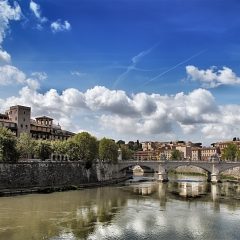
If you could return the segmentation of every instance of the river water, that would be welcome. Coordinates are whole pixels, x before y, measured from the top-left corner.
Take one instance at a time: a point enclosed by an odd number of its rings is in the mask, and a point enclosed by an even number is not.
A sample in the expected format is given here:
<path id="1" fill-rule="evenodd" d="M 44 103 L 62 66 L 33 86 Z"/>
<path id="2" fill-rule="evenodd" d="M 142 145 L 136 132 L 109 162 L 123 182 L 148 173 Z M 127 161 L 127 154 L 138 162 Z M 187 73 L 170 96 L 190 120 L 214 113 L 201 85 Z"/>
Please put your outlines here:
<path id="1" fill-rule="evenodd" d="M 46 194 L 35 194 L 0 198 L 0 240 L 37 240 L 46 239 L 50 240 L 103 239 L 171 239 L 175 240 L 188 239 L 216 239 L 233 240 L 240 239 L 240 185 L 231 183 L 225 183 L 213 185 L 208 183 L 202 177 L 187 177 L 181 176 L 166 183 L 148 182 L 81 190 Z"/>

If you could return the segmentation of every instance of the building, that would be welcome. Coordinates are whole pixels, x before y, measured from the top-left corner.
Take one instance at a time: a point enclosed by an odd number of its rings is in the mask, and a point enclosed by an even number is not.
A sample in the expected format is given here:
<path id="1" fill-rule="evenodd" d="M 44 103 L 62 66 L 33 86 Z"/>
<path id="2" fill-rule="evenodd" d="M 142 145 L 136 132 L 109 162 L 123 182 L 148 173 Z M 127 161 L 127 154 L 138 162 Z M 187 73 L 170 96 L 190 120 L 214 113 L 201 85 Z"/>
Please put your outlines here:
<path id="1" fill-rule="evenodd" d="M 168 145 L 165 145 L 158 149 L 160 153 L 160 160 L 171 160 L 172 154 L 172 146 Z"/>
<path id="2" fill-rule="evenodd" d="M 183 145 L 177 145 L 176 148 L 176 150 L 178 150 L 183 153 L 183 158 L 189 160 L 192 158 L 192 148 L 191 146 Z"/>
<path id="3" fill-rule="evenodd" d="M 142 150 L 145 151 L 154 151 L 155 149 L 155 143 L 150 141 L 148 142 L 144 142 L 140 143 L 142 144 Z"/>
<path id="4" fill-rule="evenodd" d="M 201 160 L 205 161 L 209 161 L 212 157 L 217 156 L 219 156 L 220 152 L 220 149 L 217 147 L 203 147 L 201 150 Z"/>
<path id="5" fill-rule="evenodd" d="M 197 161 L 201 160 L 201 148 L 197 147 L 193 147 L 192 150 L 192 159 L 191 157 L 192 161 Z"/>
<path id="6" fill-rule="evenodd" d="M 222 154 L 224 149 L 230 144 L 233 144 L 237 146 L 239 150 L 240 148 L 240 140 L 238 139 L 236 140 L 230 141 L 226 141 L 214 143 L 213 142 L 212 146 L 220 148 L 219 149 L 221 154 Z"/>
<path id="7" fill-rule="evenodd" d="M 35 119 L 31 119 L 31 108 L 24 106 L 17 105 L 11 107 L 7 110 L 5 114 L 0 114 L 0 126 L 5 127 L 11 130 L 18 138 L 21 133 L 27 133 L 34 139 L 38 139 L 59 140 L 65 140 L 74 135 L 74 133 L 62 129 L 60 125 L 55 125 L 52 118 L 46 116 L 38 117 Z"/>
<path id="8" fill-rule="evenodd" d="M 139 161 L 154 161 L 159 160 L 159 153 L 156 151 L 136 151 L 134 154 L 134 160 Z"/>
<path id="9" fill-rule="evenodd" d="M 7 114 L 0 114 L 0 127 L 4 127 L 11 130 L 14 134 L 15 135 L 17 135 L 17 124 L 13 122 L 10 120 L 9 119 Z"/>

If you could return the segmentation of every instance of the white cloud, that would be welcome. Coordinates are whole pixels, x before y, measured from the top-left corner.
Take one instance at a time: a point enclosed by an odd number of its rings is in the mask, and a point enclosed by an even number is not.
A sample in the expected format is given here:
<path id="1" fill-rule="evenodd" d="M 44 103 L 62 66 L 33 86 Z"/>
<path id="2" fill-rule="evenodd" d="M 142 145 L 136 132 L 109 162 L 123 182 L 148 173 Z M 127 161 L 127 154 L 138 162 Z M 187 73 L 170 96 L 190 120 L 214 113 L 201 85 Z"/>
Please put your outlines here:
<path id="1" fill-rule="evenodd" d="M 3 65 L 5 66 L 0 66 L 0 85 L 6 85 L 4 86 L 18 84 L 23 84 L 27 85 L 31 88 L 33 89 L 37 89 L 39 86 L 38 79 L 27 78 L 25 74 L 22 71 L 15 67 L 11 65 Z"/>
<path id="2" fill-rule="evenodd" d="M 204 70 L 201 70 L 194 66 L 190 65 L 186 67 L 186 71 L 188 75 L 188 78 L 194 81 L 199 81 L 202 85 L 204 87 L 209 88 L 213 88 L 217 87 L 221 85 L 236 85 L 240 84 L 240 77 L 237 76 L 231 69 L 227 67 L 223 67 L 222 69 L 217 69 L 216 67 L 212 67 L 208 69 Z"/>
<path id="3" fill-rule="evenodd" d="M 10 54 L 3 50 L 1 44 L 2 46 L 3 41 L 6 36 L 6 33 L 9 27 L 9 23 L 14 20 L 16 21 L 20 20 L 21 16 L 21 9 L 18 3 L 16 2 L 13 3 L 13 6 L 11 6 L 7 0 L 1 0 L 0 3 L 0 61 L 7 62 L 5 63 L 9 63 L 11 62 L 11 58 Z"/>
<path id="4" fill-rule="evenodd" d="M 40 29 L 42 28 L 42 24 L 41 26 L 42 23 L 44 23 L 48 21 L 47 18 L 42 16 L 41 11 L 40 5 L 31 0 L 29 6 L 30 10 L 32 11 L 35 16 L 41 24 L 37 25 L 37 28 Z"/>
<path id="5" fill-rule="evenodd" d="M 5 63 L 10 63 L 11 62 L 11 58 L 10 54 L 5 51 L 0 49 L 0 61 L 7 62 Z"/>
<path id="6" fill-rule="evenodd" d="M 41 81 L 45 80 L 45 78 L 46 80 L 48 76 L 47 75 L 45 72 L 33 72 L 31 75 Z"/>
<path id="7" fill-rule="evenodd" d="M 7 30 L 9 26 L 9 22 L 12 20 L 20 20 L 21 16 L 21 9 L 18 3 L 16 2 L 14 2 L 14 6 L 11 6 L 8 2 L 7 0 L 1 0 L 0 3 L 0 44 L 2 44 L 4 37 L 5 39 L 6 34 L 6 30 Z"/>
<path id="8" fill-rule="evenodd" d="M 83 77 L 87 76 L 87 74 L 83 72 L 76 71 L 72 71 L 70 72 L 72 76 Z"/>
<path id="9" fill-rule="evenodd" d="M 51 23 L 51 29 L 53 33 L 64 31 L 68 31 L 71 30 L 71 26 L 69 22 L 66 19 L 63 23 L 59 18 L 57 21 Z"/>
<path id="10" fill-rule="evenodd" d="M 5 66 L 0 66 L 0 85 L 20 84 L 24 84 L 26 80 L 26 78 L 25 74 L 15 67 L 10 65 L 3 65 Z"/>
<path id="11" fill-rule="evenodd" d="M 229 124 L 219 123 L 220 124 L 214 123 L 216 124 L 209 124 L 204 126 L 201 131 L 204 136 L 209 139 L 216 139 L 220 140 L 225 139 L 232 139 L 232 137 L 240 135 L 239 134 L 240 129 L 239 126 Z M 240 107 L 239 108 L 240 110 Z M 239 125 L 239 122 L 238 123 Z"/>
<path id="12" fill-rule="evenodd" d="M 51 89 L 45 92 L 38 92 L 39 82 L 47 77 L 46 73 L 42 72 L 35 72 L 29 77 L 16 67 L 9 65 L 0 66 L 0 85 L 10 85 L 17 84 L 24 85 L 20 91 L 18 96 L 14 96 L 0 100 L 0 110 L 5 111 L 9 106 L 17 104 L 32 106 L 33 116 L 40 115 L 49 115 L 59 120 L 62 125 L 69 130 L 84 129 L 94 133 L 93 130 L 114 136 L 132 136 L 141 138 L 150 139 L 157 135 L 160 139 L 177 132 L 179 136 L 185 135 L 190 136 L 201 133 L 207 138 L 212 139 L 221 139 L 230 138 L 238 135 L 240 123 L 240 105 L 226 105 L 222 106 L 217 104 L 211 92 L 205 89 L 196 89 L 187 94 L 182 92 L 175 95 L 167 95 L 140 93 L 129 95 L 124 91 L 120 90 L 111 90 L 102 86 L 96 86 L 83 92 L 74 88 L 65 89 L 63 92 L 59 92 L 55 89 Z"/>

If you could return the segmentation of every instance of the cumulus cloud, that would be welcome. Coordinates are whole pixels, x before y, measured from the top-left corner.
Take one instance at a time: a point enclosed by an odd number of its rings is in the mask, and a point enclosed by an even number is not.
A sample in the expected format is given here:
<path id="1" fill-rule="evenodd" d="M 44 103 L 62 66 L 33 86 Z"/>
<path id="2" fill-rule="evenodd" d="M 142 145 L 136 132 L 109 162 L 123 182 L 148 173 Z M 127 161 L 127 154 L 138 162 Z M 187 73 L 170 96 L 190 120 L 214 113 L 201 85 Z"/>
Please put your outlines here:
<path id="1" fill-rule="evenodd" d="M 6 86 L 7 85 L 22 84 L 27 85 L 32 89 L 36 89 L 39 87 L 39 83 L 37 78 L 27 78 L 25 74 L 22 71 L 15 67 L 11 65 L 3 65 L 5 66 L 0 66 L 0 85 Z"/>
<path id="2" fill-rule="evenodd" d="M 204 70 L 201 70 L 195 66 L 189 65 L 190 66 L 186 66 L 186 71 L 188 75 L 188 78 L 194 81 L 199 81 L 202 85 L 203 87 L 208 88 L 213 88 L 217 87 L 221 85 L 236 85 L 240 84 L 240 77 L 237 76 L 231 69 L 227 67 L 223 67 L 222 69 L 217 69 L 216 67 L 212 67 L 208 69 Z"/>
<path id="3" fill-rule="evenodd" d="M 4 37 L 5 39 L 6 34 L 6 30 L 7 30 L 9 26 L 9 22 L 12 20 L 20 20 L 21 16 L 21 9 L 18 3 L 16 1 L 12 7 L 7 0 L 3 0 L 1 1 L 0 2 L 0 44 L 2 44 Z"/>
<path id="4" fill-rule="evenodd" d="M 7 0 L 3 0 L 1 1 L 0 2 L 0 61 L 7 62 L 8 64 L 11 60 L 11 57 L 9 53 L 8 53 L 2 49 L 2 45 L 3 41 L 6 36 L 6 33 L 9 27 L 10 20 L 11 21 L 16 20 L 14 21 L 20 20 L 21 16 L 21 9 L 18 3 L 16 2 L 13 3 L 13 6 L 11 6 Z"/>
<path id="5" fill-rule="evenodd" d="M 66 20 L 62 22 L 59 18 L 57 21 L 51 23 L 51 29 L 53 33 L 65 31 L 67 31 L 71 30 L 71 24 Z"/>
<path id="6" fill-rule="evenodd" d="M 232 125 L 228 124 L 221 123 L 217 123 L 213 124 L 209 124 L 202 127 L 201 132 L 206 138 L 211 139 L 228 139 L 233 137 L 231 136 L 237 136 L 240 130 L 240 128 L 237 126 Z"/>
<path id="7" fill-rule="evenodd" d="M 40 31 L 42 28 L 42 24 L 48 21 L 46 17 L 42 16 L 40 5 L 31 0 L 29 6 L 30 10 L 32 11 L 34 15 L 37 19 L 40 22 L 37 25 L 37 27 Z"/>
<path id="8" fill-rule="evenodd" d="M 173 119 L 177 119 L 181 124 L 190 125 L 196 123 L 200 123 L 209 122 L 210 120 L 209 116 L 214 113 L 218 112 L 218 108 L 216 105 L 213 95 L 208 91 L 204 89 L 197 89 L 190 92 L 187 96 L 183 93 L 179 93 L 175 95 L 174 100 L 174 110 L 171 114 Z"/>
<path id="9" fill-rule="evenodd" d="M 11 62 L 11 58 L 10 54 L 5 51 L 0 49 L 0 61 L 4 62 L 9 63 Z"/>
<path id="10" fill-rule="evenodd" d="M 167 95 L 139 93 L 128 96 L 125 91 L 117 90 L 111 90 L 102 86 L 96 86 L 84 92 L 74 88 L 69 88 L 60 93 L 55 89 L 51 89 L 43 93 L 38 92 L 37 88 L 31 85 L 29 81 L 37 79 L 28 78 L 21 72 L 12 66 L 5 69 L 5 79 L 1 83 L 8 83 L 12 81 L 27 85 L 21 89 L 18 96 L 4 99 L 0 99 L 2 111 L 15 104 L 19 104 L 31 106 L 35 115 L 46 114 L 62 121 L 63 125 L 69 127 L 73 130 L 73 125 L 76 125 L 77 119 L 82 123 L 87 119 L 94 117 L 96 126 L 103 129 L 120 134 L 128 134 L 148 137 L 153 135 L 172 134 L 177 128 L 185 134 L 193 134 L 198 130 L 208 138 L 217 138 L 229 136 L 239 129 L 236 126 L 240 125 L 240 105 L 235 105 L 219 106 L 210 92 L 204 89 L 197 89 L 187 94 L 181 93 L 174 95 Z M 88 119 L 84 126 L 77 125 L 76 128 L 86 128 L 89 124 L 89 120 Z"/>
<path id="11" fill-rule="evenodd" d="M 47 79 L 48 76 L 47 75 L 45 72 L 33 72 L 31 75 L 41 81 Z"/>
<path id="12" fill-rule="evenodd" d="M 14 84 L 23 85 L 18 96 L 14 96 L 0 100 L 0 110 L 4 111 L 12 105 L 18 104 L 31 106 L 33 111 L 33 115 L 49 115 L 59 120 L 62 125 L 71 130 L 74 130 L 82 128 L 87 129 L 90 124 L 96 124 L 95 128 L 105 131 L 115 133 L 119 135 L 123 134 L 135 136 L 144 136 L 148 138 L 155 135 L 168 136 L 177 131 L 185 134 L 192 135 L 197 132 L 202 134 L 207 138 L 213 138 L 217 139 L 236 136 L 240 125 L 240 105 L 227 105 L 221 106 L 217 104 L 214 97 L 211 92 L 205 89 L 196 89 L 188 93 L 178 93 L 173 95 L 148 94 L 143 92 L 129 95 L 124 91 L 120 90 L 112 90 L 102 86 L 96 86 L 83 92 L 75 88 L 69 88 L 59 93 L 56 89 L 51 89 L 45 92 L 39 92 L 39 83 L 48 77 L 45 72 L 34 72 L 29 76 L 17 68 L 11 65 L 0 66 L 0 85 L 12 85 Z"/>

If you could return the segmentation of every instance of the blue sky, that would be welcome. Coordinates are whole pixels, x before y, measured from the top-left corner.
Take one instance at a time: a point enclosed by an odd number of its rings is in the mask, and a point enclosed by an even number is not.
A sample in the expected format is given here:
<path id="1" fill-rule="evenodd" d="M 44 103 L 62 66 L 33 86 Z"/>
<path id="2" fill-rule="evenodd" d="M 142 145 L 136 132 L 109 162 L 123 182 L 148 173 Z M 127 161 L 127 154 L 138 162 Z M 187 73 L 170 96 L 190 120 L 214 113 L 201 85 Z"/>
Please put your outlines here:
<path id="1" fill-rule="evenodd" d="M 147 0 L 60 0 L 11 1 L 0 0 L 0 18 L 2 42 L 0 51 L 8 53 L 11 57 L 10 61 L 3 58 L 1 62 L 2 74 L 0 81 L 0 99 L 3 103 L 1 110 L 9 105 L 18 101 L 36 108 L 32 113 L 36 115 L 42 113 L 50 114 L 57 118 L 66 127 L 77 125 L 73 130 L 87 130 L 100 137 L 104 135 L 115 138 L 151 140 L 164 140 L 170 138 L 196 140 L 200 139 L 208 143 L 220 139 L 231 138 L 239 134 L 238 122 L 240 77 L 239 65 L 240 55 L 240 2 L 236 0 Z M 84 99 L 80 104 L 78 99 L 73 105 L 65 102 L 65 112 L 52 107 L 46 96 L 50 89 L 55 89 L 58 97 L 63 98 L 62 93 L 69 88 L 77 90 Z M 129 126 L 126 122 L 126 129 L 119 129 L 114 123 L 121 124 L 122 114 L 118 109 L 119 105 L 112 105 L 111 98 L 116 101 L 114 90 L 124 91 L 126 103 L 121 102 L 120 108 L 127 108 L 127 104 L 134 105 L 140 112 L 135 117 L 132 113 L 124 116 L 135 123 L 136 132 L 127 130 Z M 200 89 L 205 94 L 210 94 L 213 99 L 213 104 L 203 111 L 200 105 L 198 110 L 189 109 L 188 102 L 192 100 L 190 94 Z M 158 106 L 150 115 L 144 115 L 142 106 L 132 104 L 133 98 L 142 92 Z M 49 103 L 39 107 L 34 99 L 28 101 L 18 92 L 27 87 L 31 88 L 32 94 L 39 94 Z M 92 106 L 85 95 L 89 91 L 98 92 L 104 99 Z M 13 74 L 5 78 L 6 70 L 5 66 L 11 66 L 24 74 L 26 79 L 21 81 Z M 166 99 L 161 101 L 152 95 L 153 93 L 169 99 L 173 103 L 170 113 L 165 109 L 166 115 L 158 116 L 163 109 L 162 104 L 167 106 Z M 175 115 L 175 108 L 179 103 L 191 121 L 186 121 Z M 37 82 L 39 87 L 33 89 L 28 84 L 30 78 Z M 14 9 L 19 17 L 7 15 L 8 8 Z M 178 102 L 175 98 L 182 91 L 186 99 Z M 154 119 L 156 120 L 154 127 L 145 126 Z M 220 115 L 226 115 L 226 120 L 219 121 Z M 105 90 L 96 90 L 96 86 L 104 86 Z M 165 125 L 161 126 L 157 122 L 161 120 Z M 143 104 L 149 107 L 147 99 Z M 212 116 L 217 108 L 216 115 Z M 40 74 L 45 74 L 41 79 Z M 89 126 L 89 118 L 92 122 Z"/>

